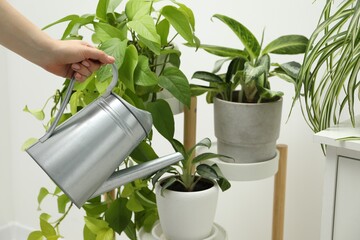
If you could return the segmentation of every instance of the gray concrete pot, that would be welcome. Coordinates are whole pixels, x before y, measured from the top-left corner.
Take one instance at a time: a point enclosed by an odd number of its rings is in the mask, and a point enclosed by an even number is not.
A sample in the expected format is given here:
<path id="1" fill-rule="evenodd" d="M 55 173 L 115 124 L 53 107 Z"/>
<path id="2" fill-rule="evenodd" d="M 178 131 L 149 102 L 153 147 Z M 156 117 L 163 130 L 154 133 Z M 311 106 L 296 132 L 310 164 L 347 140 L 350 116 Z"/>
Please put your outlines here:
<path id="1" fill-rule="evenodd" d="M 279 136 L 281 123 L 282 99 L 275 102 L 251 104 L 253 103 L 241 103 L 225 101 L 216 97 L 214 100 L 214 115 L 215 135 L 217 138 L 218 153 L 233 157 L 236 163 L 251 163 L 265 161 L 276 157 L 276 142 Z M 229 161 L 229 159 L 224 158 L 223 161 Z"/>

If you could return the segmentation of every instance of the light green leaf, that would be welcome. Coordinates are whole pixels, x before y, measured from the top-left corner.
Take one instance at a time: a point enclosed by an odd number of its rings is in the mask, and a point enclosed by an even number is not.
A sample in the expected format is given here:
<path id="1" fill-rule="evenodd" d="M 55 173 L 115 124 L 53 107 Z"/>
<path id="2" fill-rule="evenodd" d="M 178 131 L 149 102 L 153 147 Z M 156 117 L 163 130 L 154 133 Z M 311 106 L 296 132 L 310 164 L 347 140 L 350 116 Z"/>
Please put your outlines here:
<path id="1" fill-rule="evenodd" d="M 157 34 L 154 22 L 151 16 L 147 15 L 135 20 L 133 20 L 127 23 L 128 27 L 135 31 L 138 34 L 147 40 L 154 42 L 160 45 L 160 36 Z"/>
<path id="2" fill-rule="evenodd" d="M 104 229 L 100 231 L 97 235 L 96 240 L 113 240 L 114 238 L 114 233 L 113 229 L 109 228 L 108 229 Z"/>
<path id="3" fill-rule="evenodd" d="M 167 45 L 168 41 L 168 37 L 170 29 L 170 25 L 168 21 L 165 18 L 156 25 L 156 30 L 160 37 L 161 41 L 161 45 Z"/>
<path id="4" fill-rule="evenodd" d="M 42 240 L 45 238 L 43 238 L 44 236 L 41 231 L 34 231 L 30 233 L 27 239 L 28 240 Z"/>
<path id="5" fill-rule="evenodd" d="M 173 6 L 166 6 L 162 8 L 161 13 L 169 22 L 174 28 L 185 40 L 191 44 L 194 44 L 195 42 L 193 29 L 192 28 L 188 17 L 181 11 L 175 7 Z"/>
<path id="6" fill-rule="evenodd" d="M 187 16 L 188 19 L 191 26 L 194 32 L 195 30 L 195 18 L 193 12 L 190 8 L 185 5 L 178 2 L 174 2 L 179 6 L 179 10 L 186 16 Z"/>
<path id="7" fill-rule="evenodd" d="M 85 225 L 84 224 L 83 235 L 84 240 L 96 240 L 96 234 L 95 234 L 89 230 L 89 228 Z"/>
<path id="8" fill-rule="evenodd" d="M 56 186 L 54 191 L 53 194 L 56 195 L 57 195 L 63 191 L 57 186 Z"/>
<path id="9" fill-rule="evenodd" d="M 58 238 L 55 230 L 53 226 L 45 220 L 41 218 L 40 219 L 40 224 L 41 230 L 43 234 L 47 239 L 52 238 L 52 239 L 56 239 Z"/>
<path id="10" fill-rule="evenodd" d="M 246 50 L 250 55 L 252 59 L 255 59 L 260 55 L 261 47 L 258 41 L 252 33 L 243 25 L 237 21 L 231 18 L 224 15 L 216 14 L 212 17 L 214 17 L 220 20 L 228 26 L 236 35 L 240 40 L 244 46 Z"/>
<path id="11" fill-rule="evenodd" d="M 94 26 L 95 31 L 94 36 L 99 41 L 102 43 L 108 40 L 113 38 L 117 38 L 121 40 L 122 41 L 126 39 L 126 36 L 123 31 L 115 27 L 110 25 L 110 24 L 98 22 L 93 24 Z"/>
<path id="12" fill-rule="evenodd" d="M 269 43 L 263 50 L 263 54 L 271 53 L 278 54 L 297 54 L 304 53 L 306 49 L 308 44 L 308 40 L 305 36 L 299 35 L 286 35 L 278 38 Z"/>
<path id="13" fill-rule="evenodd" d="M 134 74 L 134 81 L 136 85 L 145 86 L 153 86 L 158 84 L 158 79 L 154 72 L 151 71 L 149 67 L 149 59 L 146 57 L 142 55 L 140 55 L 138 59 L 138 63 L 135 69 Z"/>
<path id="14" fill-rule="evenodd" d="M 135 20 L 141 18 L 146 15 L 150 15 L 152 5 L 152 1 L 144 0 L 129 0 L 126 5 L 125 7 L 125 11 L 126 15 L 130 21 Z"/>
<path id="15" fill-rule="evenodd" d="M 131 211 L 135 212 L 139 212 L 144 210 L 144 208 L 134 195 L 132 195 L 129 199 L 126 205 L 127 208 Z"/>
<path id="16" fill-rule="evenodd" d="M 86 226 L 90 229 L 89 230 L 95 234 L 98 234 L 100 231 L 108 229 L 109 227 L 107 222 L 103 220 L 92 217 L 86 216 L 84 217 Z"/>
<path id="17" fill-rule="evenodd" d="M 40 209 L 40 206 L 44 198 L 49 195 L 49 191 L 44 187 L 42 187 L 39 192 L 37 199 L 38 203 L 38 209 Z"/>
<path id="18" fill-rule="evenodd" d="M 121 66 L 119 70 L 119 78 L 122 82 L 130 91 L 135 92 L 134 85 L 134 73 L 136 66 L 138 62 L 138 53 L 134 45 L 129 45 L 126 49 L 124 59 L 126 59 Z"/>
<path id="19" fill-rule="evenodd" d="M 48 221 L 51 217 L 52 216 L 46 213 L 42 213 L 39 218 L 45 220 L 43 221 Z"/>
<path id="20" fill-rule="evenodd" d="M 72 15 L 74 14 L 70 15 L 69 15 L 48 25 L 47 25 L 41 29 L 44 30 L 60 23 L 62 23 L 68 21 L 74 20 L 79 18 L 79 16 L 77 15 Z"/>
<path id="21" fill-rule="evenodd" d="M 21 148 L 22 151 L 24 151 L 30 147 L 38 141 L 38 139 L 36 138 L 31 138 L 27 139 L 24 143 Z"/>
<path id="22" fill-rule="evenodd" d="M 71 202 L 70 201 L 70 199 L 66 196 L 68 195 L 63 194 L 62 195 L 58 197 L 57 201 L 58 207 L 58 212 L 61 213 L 65 213 L 65 211 L 67 203 Z"/>
<path id="23" fill-rule="evenodd" d="M 27 112 L 31 114 L 37 119 L 41 121 L 44 120 L 45 116 L 45 114 L 43 110 L 43 109 L 30 110 L 27 105 L 26 105 L 23 110 L 25 112 Z"/>
<path id="24" fill-rule="evenodd" d="M 147 104 L 147 110 L 152 114 L 153 122 L 153 123 L 155 127 L 162 136 L 169 140 L 173 139 L 174 135 L 174 120 L 173 115 L 171 109 L 169 105 L 165 100 L 159 99 L 154 102 L 151 102 Z"/>
<path id="25" fill-rule="evenodd" d="M 123 0 L 110 0 L 108 4 L 107 13 L 114 13 L 115 9 L 119 6 L 122 1 Z"/>
<path id="26" fill-rule="evenodd" d="M 109 55 L 114 57 L 115 59 L 115 64 L 118 68 L 121 67 L 124 61 L 126 51 L 127 47 L 127 39 L 126 39 L 122 41 L 120 39 L 116 38 L 112 38 L 104 42 L 100 47 L 100 49 L 107 53 Z M 97 72 L 96 77 L 97 75 L 97 81 L 98 81 L 102 82 L 107 80 L 112 77 L 112 67 L 109 65 L 108 65 L 101 67 Z"/>
<path id="27" fill-rule="evenodd" d="M 187 106 L 189 107 L 190 105 L 190 99 L 191 95 L 190 90 L 190 86 L 186 77 L 178 68 L 174 67 L 169 67 L 164 70 L 162 74 L 159 78 L 159 85 L 164 88 L 168 90 L 172 95 L 182 103 Z"/>
<path id="28" fill-rule="evenodd" d="M 106 22 L 107 18 L 107 13 L 109 2 L 111 0 L 99 0 L 96 10 L 96 17 L 100 20 L 104 22 Z"/>

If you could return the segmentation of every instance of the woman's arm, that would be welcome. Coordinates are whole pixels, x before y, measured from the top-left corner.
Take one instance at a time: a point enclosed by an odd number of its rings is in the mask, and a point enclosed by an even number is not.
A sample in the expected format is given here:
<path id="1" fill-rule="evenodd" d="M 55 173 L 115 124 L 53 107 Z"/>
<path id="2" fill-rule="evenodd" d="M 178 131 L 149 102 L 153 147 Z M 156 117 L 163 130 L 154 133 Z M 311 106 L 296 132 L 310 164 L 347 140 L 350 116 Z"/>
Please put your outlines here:
<path id="1" fill-rule="evenodd" d="M 114 63 L 114 58 L 95 48 L 84 41 L 76 40 L 62 41 L 53 39 L 23 16 L 5 0 L 0 0 L 0 44 L 28 60 L 50 72 L 60 76 L 69 78 L 73 76 L 79 81 L 83 81 L 103 64 Z"/>

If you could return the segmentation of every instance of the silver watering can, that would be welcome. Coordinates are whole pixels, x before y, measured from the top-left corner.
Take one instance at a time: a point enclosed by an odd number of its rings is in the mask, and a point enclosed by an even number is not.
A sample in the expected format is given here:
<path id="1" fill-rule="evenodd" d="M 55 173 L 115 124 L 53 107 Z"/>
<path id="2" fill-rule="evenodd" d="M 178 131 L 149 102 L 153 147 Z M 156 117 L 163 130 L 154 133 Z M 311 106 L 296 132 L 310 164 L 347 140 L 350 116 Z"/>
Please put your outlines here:
<path id="1" fill-rule="evenodd" d="M 117 83 L 118 75 L 116 66 L 112 64 L 113 78 L 111 83 L 103 95 L 57 127 L 56 127 L 71 95 L 75 80 L 71 79 L 65 98 L 53 123 L 45 135 L 37 142 L 26 150 L 27 152 L 47 174 L 62 190 L 79 209 L 87 200 L 100 195 L 139 178 L 146 177 L 167 166 L 184 159 L 180 153 L 175 153 L 144 163 L 120 170 L 115 171 L 124 160 L 133 150 L 149 133 L 152 127 L 152 118 L 150 113 L 134 107 L 112 92 Z"/>

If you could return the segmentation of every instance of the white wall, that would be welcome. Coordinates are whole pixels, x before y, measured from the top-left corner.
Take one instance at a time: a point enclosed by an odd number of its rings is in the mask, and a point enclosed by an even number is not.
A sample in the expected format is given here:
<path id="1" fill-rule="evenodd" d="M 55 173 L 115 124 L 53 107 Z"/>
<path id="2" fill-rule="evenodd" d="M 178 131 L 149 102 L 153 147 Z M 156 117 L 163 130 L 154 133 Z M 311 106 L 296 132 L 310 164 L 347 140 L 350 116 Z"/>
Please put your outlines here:
<path id="1" fill-rule="evenodd" d="M 0 224 L 13 220 L 38 229 L 38 216 L 36 199 L 39 188 L 44 185 L 53 188 L 52 183 L 26 153 L 20 151 L 21 144 L 29 137 L 41 137 L 43 130 L 38 121 L 21 111 L 26 104 L 31 108 L 40 108 L 55 89 L 61 86 L 62 79 L 47 73 L 38 67 L 3 49 L 0 53 L 0 69 L 3 74 L 1 81 L 4 92 L 0 94 L 2 117 L 0 128 L 1 135 L 0 202 Z M 324 159 L 319 146 L 312 141 L 312 133 L 307 127 L 302 118 L 299 107 L 296 106 L 290 120 L 286 123 L 292 98 L 292 85 L 275 80 L 273 87 L 285 92 L 282 127 L 279 142 L 289 145 L 286 209 L 285 240 L 319 240 L 319 234 Z M 193 9 L 197 23 L 197 35 L 204 43 L 215 44 L 223 44 L 233 47 L 240 46 L 239 42 L 225 26 L 218 21 L 210 21 L 211 16 L 216 13 L 226 14 L 242 22 L 259 38 L 265 27 L 265 44 L 278 36 L 286 34 L 300 34 L 309 35 L 317 22 L 321 7 L 320 2 L 291 0 L 254 0 L 250 1 L 240 0 L 221 0 L 193 1 L 187 0 L 183 2 Z M 234 182 L 231 190 L 220 195 L 216 222 L 227 229 L 230 240 L 241 239 L 262 240 L 271 239 L 271 225 L 273 178 L 252 182 Z M 41 27 L 70 13 L 82 14 L 95 11 L 96 1 L 52 1 L 38 0 L 30 1 L 10 0 L 12 4 L 36 24 Z M 192 49 L 181 47 L 183 51 L 182 66 L 188 78 L 196 70 L 211 70 L 216 58 L 199 50 L 196 54 Z M 212 131 L 212 106 L 205 103 L 201 96 L 198 100 L 198 126 L 197 133 L 198 139 L 205 137 L 215 138 Z M 70 221 L 65 222 L 62 233 L 68 240 L 81 240 L 82 224 L 82 210 L 75 210 Z M 60 37 L 61 27 L 47 31 L 54 37 Z M 180 129 L 182 125 L 182 116 L 176 116 L 177 123 Z M 182 130 L 178 130 L 177 135 L 181 139 Z M 155 142 L 159 149 L 162 144 Z"/>

